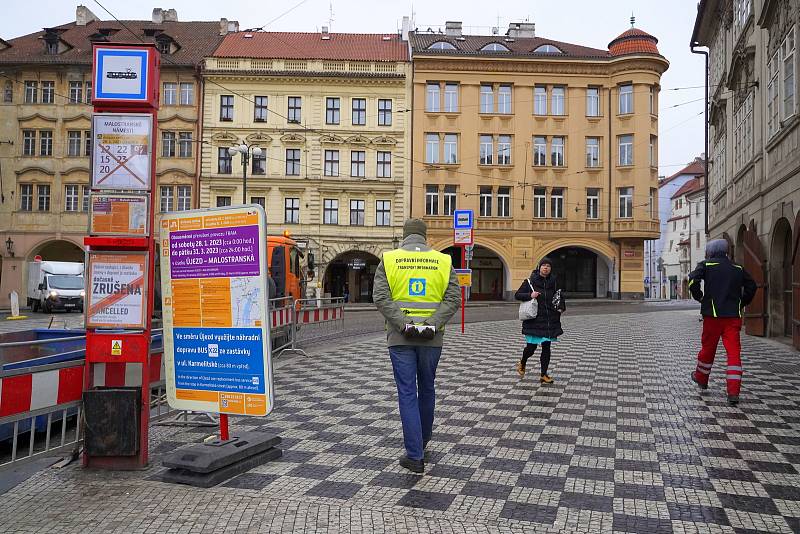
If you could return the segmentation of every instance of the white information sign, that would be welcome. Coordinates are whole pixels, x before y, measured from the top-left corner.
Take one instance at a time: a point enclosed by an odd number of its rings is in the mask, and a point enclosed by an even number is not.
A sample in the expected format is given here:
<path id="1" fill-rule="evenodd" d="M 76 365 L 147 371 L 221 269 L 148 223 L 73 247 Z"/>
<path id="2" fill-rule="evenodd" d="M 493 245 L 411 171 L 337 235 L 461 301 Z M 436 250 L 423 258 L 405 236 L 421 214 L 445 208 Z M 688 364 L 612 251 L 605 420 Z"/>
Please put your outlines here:
<path id="1" fill-rule="evenodd" d="M 123 328 L 140 329 L 145 327 L 146 311 L 146 276 L 147 254 L 143 252 L 110 253 L 106 252 L 90 252 L 88 262 L 86 326 L 96 328 Z"/>
<path id="2" fill-rule="evenodd" d="M 472 229 L 454 229 L 454 245 L 469 245 L 473 244 L 473 233 Z"/>
<path id="3" fill-rule="evenodd" d="M 93 118 L 92 179 L 92 188 L 97 189 L 134 190 L 149 190 L 151 179 L 151 150 L 152 116 L 147 114 L 95 114 Z"/>

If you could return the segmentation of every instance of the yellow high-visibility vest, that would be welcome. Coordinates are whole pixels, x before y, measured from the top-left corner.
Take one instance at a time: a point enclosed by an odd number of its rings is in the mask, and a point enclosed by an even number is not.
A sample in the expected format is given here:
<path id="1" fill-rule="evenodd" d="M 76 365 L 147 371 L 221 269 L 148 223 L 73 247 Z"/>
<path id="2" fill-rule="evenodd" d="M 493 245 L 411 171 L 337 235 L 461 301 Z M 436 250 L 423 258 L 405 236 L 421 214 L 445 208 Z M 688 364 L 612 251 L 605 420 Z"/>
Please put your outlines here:
<path id="1" fill-rule="evenodd" d="M 398 249 L 384 253 L 383 260 L 384 268 L 391 291 L 393 301 L 399 305 L 405 315 L 411 320 L 416 319 L 424 320 L 432 315 L 441 303 L 448 285 L 450 276 L 452 261 L 450 256 L 434 250 L 424 251 L 410 251 Z"/>

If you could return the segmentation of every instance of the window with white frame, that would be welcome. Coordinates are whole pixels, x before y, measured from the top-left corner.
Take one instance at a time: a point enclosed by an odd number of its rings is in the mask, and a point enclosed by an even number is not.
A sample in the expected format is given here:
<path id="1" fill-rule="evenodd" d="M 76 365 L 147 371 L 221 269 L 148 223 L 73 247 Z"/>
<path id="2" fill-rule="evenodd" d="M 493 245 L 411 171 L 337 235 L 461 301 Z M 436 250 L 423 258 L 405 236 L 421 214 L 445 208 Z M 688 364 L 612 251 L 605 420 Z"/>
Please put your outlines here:
<path id="1" fill-rule="evenodd" d="M 376 226 L 391 226 L 391 201 L 387 200 L 376 200 Z"/>
<path id="2" fill-rule="evenodd" d="M 551 218 L 564 218 L 564 188 L 553 188 L 551 191 Z"/>
<path id="3" fill-rule="evenodd" d="M 546 188 L 533 188 L 533 212 L 534 218 L 546 218 Z"/>
<path id="4" fill-rule="evenodd" d="M 216 199 L 216 206 L 219 207 L 223 207 L 230 206 L 232 200 L 230 196 L 217 196 Z"/>
<path id="5" fill-rule="evenodd" d="M 600 189 L 596 188 L 587 188 L 586 207 L 586 219 L 598 219 L 599 217 Z"/>
<path id="6" fill-rule="evenodd" d="M 79 208 L 79 200 L 80 186 L 76 184 L 66 184 L 65 187 L 65 212 L 77 212 Z"/>
<path id="7" fill-rule="evenodd" d="M 753 0 L 733 0 L 733 17 L 735 37 L 737 37 L 744 27 L 749 19 L 752 10 L 751 1 Z"/>
<path id="8" fill-rule="evenodd" d="M 338 225 L 338 199 L 324 199 L 323 204 L 323 224 Z"/>
<path id="9" fill-rule="evenodd" d="M 54 104 L 55 86 L 55 82 L 51 81 L 42 81 L 42 103 L 47 104 Z"/>
<path id="10" fill-rule="evenodd" d="M 179 90 L 180 92 L 179 97 L 180 101 L 180 105 L 188 106 L 194 104 L 194 84 L 190 82 L 181 82 L 179 85 Z"/>
<path id="11" fill-rule="evenodd" d="M 385 151 L 377 151 L 377 177 L 382 178 L 391 178 L 392 174 L 391 165 L 392 167 L 392 156 L 391 152 Z"/>
<path id="12" fill-rule="evenodd" d="M 83 81 L 69 81 L 69 104 L 83 104 Z"/>
<path id="13" fill-rule="evenodd" d="M 439 83 L 428 83 L 426 87 L 426 108 L 425 108 L 427 112 L 440 112 L 440 99 L 441 101 L 440 87 Z"/>
<path id="14" fill-rule="evenodd" d="M 650 188 L 649 205 L 649 215 L 651 219 L 658 219 L 657 204 L 658 188 Z M 699 201 L 697 204 L 697 214 L 699 214 Z"/>
<path id="15" fill-rule="evenodd" d="M 80 157 L 83 145 L 82 138 L 82 131 L 73 131 L 71 129 L 68 133 L 67 154 L 70 157 Z"/>
<path id="16" fill-rule="evenodd" d="M 363 226 L 365 225 L 365 200 L 350 200 L 350 225 Z"/>
<path id="17" fill-rule="evenodd" d="M 174 190 L 172 186 L 160 186 L 160 212 L 169 212 L 174 211 L 175 201 L 174 194 Z"/>
<path id="18" fill-rule="evenodd" d="M 334 125 L 338 125 L 340 122 L 340 99 L 336 97 L 327 97 L 326 100 L 326 124 Z"/>
<path id="19" fill-rule="evenodd" d="M 510 205 L 511 207 L 511 188 L 506 186 L 498 187 L 497 200 L 497 217 L 511 217 Z"/>
<path id="20" fill-rule="evenodd" d="M 735 172 L 739 171 L 750 162 L 753 156 L 753 111 L 754 93 L 750 92 L 742 101 L 734 112 L 734 162 Z"/>
<path id="21" fill-rule="evenodd" d="M 351 177 L 365 177 L 365 163 L 366 151 L 351 151 Z"/>
<path id="22" fill-rule="evenodd" d="M 24 82 L 24 103 L 37 103 L 38 97 L 38 82 L 29 80 Z"/>
<path id="23" fill-rule="evenodd" d="M 453 215 L 457 205 L 457 185 L 445 185 L 444 188 L 443 200 L 444 202 L 444 215 Z"/>
<path id="24" fill-rule="evenodd" d="M 365 98 L 352 98 L 352 125 L 366 125 L 366 108 L 367 106 Z"/>
<path id="25" fill-rule="evenodd" d="M 288 176 L 299 176 L 301 164 L 300 163 L 300 149 L 286 149 L 286 164 L 285 162 L 286 174 Z"/>
<path id="26" fill-rule="evenodd" d="M 37 197 L 38 211 L 50 211 L 51 187 L 49 184 L 38 184 L 37 187 Z"/>
<path id="27" fill-rule="evenodd" d="M 438 185 L 426 185 L 425 201 L 426 211 L 426 215 L 435 216 L 439 214 L 439 189 Z"/>
<path id="28" fill-rule="evenodd" d="M 591 168 L 600 167 L 600 138 L 594 137 L 586 137 L 586 167 Z"/>
<path id="29" fill-rule="evenodd" d="M 479 215 L 483 217 L 492 217 L 492 206 L 493 192 L 491 186 L 480 186 L 479 193 Z"/>
<path id="30" fill-rule="evenodd" d="M 600 89 L 597 87 L 588 87 L 586 93 L 587 99 L 586 103 L 587 109 L 586 115 L 590 117 L 597 117 L 601 115 L 600 110 Z"/>
<path id="31" fill-rule="evenodd" d="M 388 126 L 392 125 L 392 99 L 378 99 L 378 126 Z"/>
<path id="32" fill-rule="evenodd" d="M 92 149 L 92 144 L 91 131 L 87 129 L 84 133 L 84 156 L 90 156 Z"/>
<path id="33" fill-rule="evenodd" d="M 630 114 L 634 112 L 633 103 L 633 86 L 629 84 L 619 86 L 618 90 L 619 94 L 619 114 Z"/>
<path id="34" fill-rule="evenodd" d="M 267 207 L 266 206 L 266 201 L 265 197 L 261 196 L 251 196 L 250 199 L 250 203 L 259 205 L 263 208 Z"/>
<path id="35" fill-rule="evenodd" d="M 556 136 L 551 138 L 551 165 L 556 167 L 560 167 L 565 165 L 565 137 Z"/>
<path id="36" fill-rule="evenodd" d="M 228 151 L 228 147 L 218 147 L 218 174 L 232 174 L 232 157 Z"/>
<path id="37" fill-rule="evenodd" d="M 439 163 L 439 135 L 436 133 L 427 133 L 426 136 L 425 163 L 434 164 Z"/>
<path id="38" fill-rule="evenodd" d="M 547 163 L 547 142 L 546 137 L 542 136 L 534 137 L 533 148 L 533 166 L 545 166 Z"/>
<path id="39" fill-rule="evenodd" d="M 657 156 L 657 137 L 653 135 L 650 136 L 649 151 L 649 159 L 651 167 L 658 167 Z"/>
<path id="40" fill-rule="evenodd" d="M 479 164 L 484 165 L 493 165 L 493 137 L 490 135 L 480 135 L 479 142 Z"/>
<path id="41" fill-rule="evenodd" d="M 512 114 L 512 89 L 511 85 L 500 85 L 498 89 L 497 104 L 497 113 L 502 114 Z"/>
<path id="42" fill-rule="evenodd" d="M 497 150 L 497 163 L 500 165 L 511 165 L 511 155 L 512 137 L 509 135 L 501 135 L 498 137 Z"/>
<path id="43" fill-rule="evenodd" d="M 656 95 L 655 86 L 650 85 L 649 88 L 649 112 L 652 116 L 657 114 L 656 99 Z"/>
<path id="44" fill-rule="evenodd" d="M 534 91 L 534 115 L 547 115 L 547 90 L 546 86 L 535 86 Z"/>
<path id="45" fill-rule="evenodd" d="M 767 89 L 767 130 L 770 137 L 779 131 L 780 127 L 780 67 L 781 63 L 780 58 L 780 49 L 778 49 L 768 63 L 767 68 L 767 76 L 768 80 Z"/>
<path id="46" fill-rule="evenodd" d="M 177 191 L 177 211 L 186 211 L 191 209 L 192 197 L 191 190 L 191 186 L 185 185 L 180 185 L 176 187 Z"/>
<path id="47" fill-rule="evenodd" d="M 324 176 L 330 176 L 335 177 L 339 176 L 339 163 L 340 159 L 339 154 L 339 150 L 324 150 Z"/>
<path id="48" fill-rule="evenodd" d="M 619 153 L 619 166 L 628 166 L 633 165 L 633 135 L 622 135 L 618 137 Z"/>
<path id="49" fill-rule="evenodd" d="M 176 147 L 176 136 L 175 132 L 167 131 L 162 131 L 162 157 L 167 158 L 175 157 Z"/>
<path id="50" fill-rule="evenodd" d="M 90 188 L 87 184 L 82 187 L 82 192 L 81 211 L 85 212 L 89 212 L 89 200 Z"/>
<path id="51" fill-rule="evenodd" d="M 551 92 L 551 115 L 558 116 L 565 115 L 565 100 L 566 88 L 562 86 L 553 86 Z"/>
<path id="52" fill-rule="evenodd" d="M 179 132 L 178 149 L 178 153 L 179 157 L 184 158 L 191 158 L 193 153 L 192 132 Z"/>
<path id="53" fill-rule="evenodd" d="M 92 102 L 93 96 L 92 87 L 92 83 L 91 81 L 87 81 L 86 83 L 85 81 L 85 103 L 87 104 L 91 104 Z"/>
<path id="54" fill-rule="evenodd" d="M 164 105 L 177 105 L 177 83 L 171 82 L 164 82 L 162 85 L 163 100 L 162 103 Z"/>
<path id="55" fill-rule="evenodd" d="M 295 123 L 300 124 L 302 117 L 302 97 L 296 96 L 289 96 L 287 100 L 288 110 L 288 115 L 287 119 L 289 123 Z"/>
<path id="56" fill-rule="evenodd" d="M 459 110 L 458 96 L 459 86 L 457 83 L 445 83 L 444 102 L 444 111 L 447 113 L 457 113 Z"/>
<path id="57" fill-rule="evenodd" d="M 781 46 L 781 52 L 782 62 L 781 66 L 782 72 L 782 112 L 781 116 L 784 121 L 796 113 L 795 73 L 795 57 L 796 41 L 795 36 L 796 30 L 792 28 L 783 42 Z"/>
<path id="58" fill-rule="evenodd" d="M 458 164 L 458 134 L 445 134 L 444 139 L 444 163 L 449 164 Z"/>
<path id="59" fill-rule="evenodd" d="M 251 171 L 253 175 L 266 175 L 266 161 L 267 157 L 266 153 L 266 149 L 262 149 L 261 155 L 252 154 L 251 159 Z"/>
<path id="60" fill-rule="evenodd" d="M 288 197 L 284 199 L 285 215 L 285 223 L 290 224 L 299 224 L 300 220 L 300 199 L 296 197 Z"/>
<path id="61" fill-rule="evenodd" d="M 484 84 L 480 86 L 480 113 L 494 113 L 494 94 L 492 85 Z"/>
<path id="62" fill-rule="evenodd" d="M 34 156 L 36 151 L 36 139 L 37 135 L 36 130 L 23 130 L 23 148 L 22 152 L 23 156 Z"/>
<path id="63" fill-rule="evenodd" d="M 20 202 L 20 211 L 32 211 L 33 201 L 33 184 L 20 184 L 20 196 L 19 194 Z"/>
<path id="64" fill-rule="evenodd" d="M 254 96 L 254 122 L 266 122 L 268 119 L 268 96 Z"/>
<path id="65" fill-rule="evenodd" d="M 624 187 L 618 189 L 619 199 L 619 218 L 633 218 L 633 187 Z"/>
<path id="66" fill-rule="evenodd" d="M 232 121 L 234 112 L 234 99 L 233 95 L 220 95 L 220 121 Z"/>
<path id="67" fill-rule="evenodd" d="M 42 130 L 39 132 L 40 140 L 40 156 L 53 156 L 53 130 Z"/>

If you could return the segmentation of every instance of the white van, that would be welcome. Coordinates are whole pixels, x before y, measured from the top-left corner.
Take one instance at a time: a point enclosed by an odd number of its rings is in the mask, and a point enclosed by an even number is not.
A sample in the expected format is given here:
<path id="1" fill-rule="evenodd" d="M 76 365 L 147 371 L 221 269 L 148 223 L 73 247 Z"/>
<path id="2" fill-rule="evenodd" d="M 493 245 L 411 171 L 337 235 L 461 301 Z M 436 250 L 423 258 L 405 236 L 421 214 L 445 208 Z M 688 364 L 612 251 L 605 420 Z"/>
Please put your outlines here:
<path id="1" fill-rule="evenodd" d="M 83 274 L 85 264 L 76 262 L 36 261 L 29 263 L 28 279 L 27 303 L 33 312 L 40 310 L 49 313 L 57 309 L 67 311 L 73 310 L 83 312 L 85 292 Z"/>

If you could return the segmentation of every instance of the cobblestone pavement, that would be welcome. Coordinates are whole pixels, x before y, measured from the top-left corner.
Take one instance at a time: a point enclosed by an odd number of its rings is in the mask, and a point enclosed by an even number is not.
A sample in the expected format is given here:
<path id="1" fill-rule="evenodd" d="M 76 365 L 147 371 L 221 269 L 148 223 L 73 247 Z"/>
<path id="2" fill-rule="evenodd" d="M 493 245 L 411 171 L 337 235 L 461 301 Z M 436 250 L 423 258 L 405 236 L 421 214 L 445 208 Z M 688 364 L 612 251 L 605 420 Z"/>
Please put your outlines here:
<path id="1" fill-rule="evenodd" d="M 284 458 L 255 468 L 209 491 L 160 483 L 160 456 L 187 442 L 203 440 L 209 430 L 155 427 L 152 438 L 153 464 L 147 471 L 127 473 L 88 472 L 76 466 L 45 470 L 0 498 L 3 532 L 431 532 L 454 533 L 505 532 L 709 532 L 713 533 L 800 532 L 800 356 L 790 348 L 773 341 L 746 337 L 742 402 L 738 407 L 727 406 L 720 360 L 708 391 L 701 394 L 689 382 L 701 328 L 696 311 L 672 311 L 663 313 L 564 316 L 566 335 L 553 347 L 553 385 L 543 387 L 529 377 L 519 379 L 513 369 L 523 344 L 516 321 L 472 325 L 464 336 L 451 331 L 439 369 L 437 417 L 424 477 L 410 474 L 397 465 L 402 439 L 390 364 L 382 339 L 375 338 L 302 357 L 281 359 L 275 368 L 277 407 L 269 418 L 237 418 L 233 430 L 262 430 L 283 436 Z"/>

